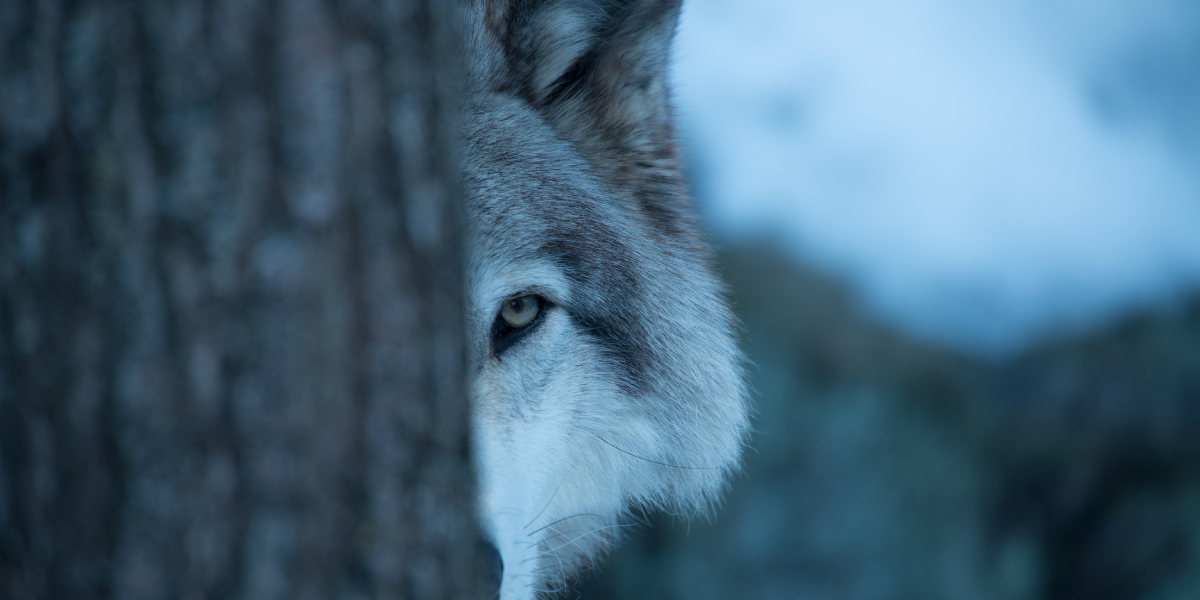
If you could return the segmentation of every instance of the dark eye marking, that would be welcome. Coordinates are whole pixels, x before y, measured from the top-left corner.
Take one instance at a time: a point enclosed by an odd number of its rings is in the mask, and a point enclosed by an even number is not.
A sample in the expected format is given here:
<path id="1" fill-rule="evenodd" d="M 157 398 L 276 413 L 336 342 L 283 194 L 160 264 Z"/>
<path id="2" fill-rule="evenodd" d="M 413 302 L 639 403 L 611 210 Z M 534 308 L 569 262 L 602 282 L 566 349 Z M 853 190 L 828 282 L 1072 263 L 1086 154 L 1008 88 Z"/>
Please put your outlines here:
<path id="1" fill-rule="evenodd" d="M 493 323 L 492 330 L 493 353 L 498 356 L 539 324 L 547 302 L 539 296 L 528 294 L 506 300 L 501 306 Z"/>

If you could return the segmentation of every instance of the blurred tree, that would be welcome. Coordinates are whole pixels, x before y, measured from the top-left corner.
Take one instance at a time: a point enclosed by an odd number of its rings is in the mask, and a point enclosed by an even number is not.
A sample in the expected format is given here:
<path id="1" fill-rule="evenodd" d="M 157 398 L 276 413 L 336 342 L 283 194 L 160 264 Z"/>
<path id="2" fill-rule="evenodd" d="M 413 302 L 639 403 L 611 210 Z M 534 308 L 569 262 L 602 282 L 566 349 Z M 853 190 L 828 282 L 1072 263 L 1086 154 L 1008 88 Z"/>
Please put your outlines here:
<path id="1" fill-rule="evenodd" d="M 0 5 L 0 598 L 470 598 L 479 592 L 472 521 L 461 338 L 461 263 L 452 143 L 457 60 L 453 5 L 429 0 L 252 0 L 14 1 Z"/>

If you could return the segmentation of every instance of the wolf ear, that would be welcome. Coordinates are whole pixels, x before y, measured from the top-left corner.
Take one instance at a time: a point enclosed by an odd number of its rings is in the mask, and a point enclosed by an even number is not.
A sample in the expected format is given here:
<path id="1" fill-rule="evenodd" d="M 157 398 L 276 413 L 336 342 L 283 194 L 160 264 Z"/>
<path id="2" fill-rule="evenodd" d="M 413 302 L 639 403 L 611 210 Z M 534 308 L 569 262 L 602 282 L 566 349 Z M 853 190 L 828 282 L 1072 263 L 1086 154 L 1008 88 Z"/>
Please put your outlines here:
<path id="1" fill-rule="evenodd" d="M 504 11 L 501 39 L 516 86 L 529 103 L 541 111 L 560 135 L 573 142 L 606 175 L 642 190 L 650 180 L 678 173 L 666 82 L 672 41 L 680 12 L 680 0 L 514 0 Z"/>

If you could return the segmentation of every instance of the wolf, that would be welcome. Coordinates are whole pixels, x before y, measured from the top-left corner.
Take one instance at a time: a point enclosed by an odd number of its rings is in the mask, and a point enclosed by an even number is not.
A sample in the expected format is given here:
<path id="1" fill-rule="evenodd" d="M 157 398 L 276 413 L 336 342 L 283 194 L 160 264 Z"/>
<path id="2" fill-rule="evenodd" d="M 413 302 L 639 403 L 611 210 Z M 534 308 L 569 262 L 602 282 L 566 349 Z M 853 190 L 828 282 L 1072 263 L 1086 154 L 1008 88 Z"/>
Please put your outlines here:
<path id="1" fill-rule="evenodd" d="M 466 289 L 471 420 L 479 523 L 503 564 L 499 596 L 504 600 L 554 596 L 572 576 L 612 544 L 634 510 L 662 509 L 687 517 L 708 512 L 739 463 L 748 430 L 748 400 L 735 322 L 686 190 L 667 83 L 670 49 L 680 12 L 679 0 L 464 0 L 467 80 L 462 125 L 462 155 L 468 243 Z"/>

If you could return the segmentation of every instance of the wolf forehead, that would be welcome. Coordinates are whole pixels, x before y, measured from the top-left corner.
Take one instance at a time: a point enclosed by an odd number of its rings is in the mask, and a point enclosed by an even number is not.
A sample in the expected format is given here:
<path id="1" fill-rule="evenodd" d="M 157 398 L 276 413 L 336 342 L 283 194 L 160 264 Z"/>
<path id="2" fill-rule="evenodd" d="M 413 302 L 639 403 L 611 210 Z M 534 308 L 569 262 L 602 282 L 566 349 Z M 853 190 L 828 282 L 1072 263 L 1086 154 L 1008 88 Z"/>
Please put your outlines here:
<path id="1" fill-rule="evenodd" d="M 697 248 L 697 228 L 686 211 L 643 209 L 644 200 L 628 197 L 595 173 L 592 166 L 517 98 L 492 98 L 467 112 L 464 171 L 472 264 L 513 265 L 515 273 L 532 264 L 549 265 L 560 273 L 568 288 L 562 308 L 583 333 L 592 337 L 622 374 L 622 383 L 643 392 L 650 383 L 661 378 L 654 368 L 674 346 L 688 343 L 689 331 L 674 326 L 672 316 L 691 321 L 698 315 L 677 315 L 682 309 L 693 313 L 701 306 L 680 306 L 680 286 L 701 287 L 710 279 L 702 248 Z M 474 298 L 474 302 L 498 304 L 476 307 L 488 319 L 503 298 Z M 520 280 L 510 283 L 510 293 L 527 291 Z M 715 313 L 711 320 L 715 326 L 725 319 Z M 471 276 L 485 276 L 479 268 Z"/>

